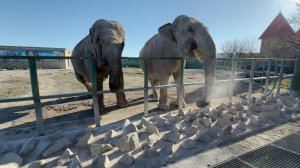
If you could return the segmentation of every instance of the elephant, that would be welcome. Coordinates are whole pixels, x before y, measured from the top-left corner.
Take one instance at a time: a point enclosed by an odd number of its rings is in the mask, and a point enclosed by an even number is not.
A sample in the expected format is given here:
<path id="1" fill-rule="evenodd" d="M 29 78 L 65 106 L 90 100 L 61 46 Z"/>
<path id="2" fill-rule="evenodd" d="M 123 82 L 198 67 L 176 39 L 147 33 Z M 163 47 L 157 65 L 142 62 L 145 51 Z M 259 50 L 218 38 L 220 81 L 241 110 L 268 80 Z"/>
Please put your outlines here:
<path id="1" fill-rule="evenodd" d="M 119 90 L 124 88 L 124 83 L 122 67 L 121 62 L 121 57 L 122 53 L 125 43 L 125 33 L 124 29 L 120 23 L 115 21 L 111 21 L 100 19 L 95 22 L 90 29 L 89 34 L 78 43 L 75 47 L 72 53 L 71 57 L 89 57 L 93 58 L 97 57 L 101 57 L 103 59 L 96 59 L 96 72 L 97 90 L 102 92 L 103 88 L 103 81 L 109 77 L 109 88 L 112 92 L 116 93 L 117 103 L 117 107 L 126 107 L 128 104 L 124 92 L 118 92 Z M 75 74 L 76 79 L 84 85 L 89 92 L 91 89 L 90 68 L 90 64 L 88 59 L 72 59 L 72 63 Z M 99 94 L 98 97 L 99 110 L 100 112 L 104 111 L 105 107 L 104 102 L 104 98 L 103 94 Z"/>
<path id="2" fill-rule="evenodd" d="M 180 80 L 180 59 L 195 59 L 204 61 L 205 79 L 205 93 L 203 97 L 195 103 L 199 107 L 203 107 L 209 105 L 211 98 L 215 73 L 216 51 L 215 44 L 206 27 L 199 21 L 191 17 L 183 15 L 180 16 L 176 17 L 172 24 L 168 23 L 162 26 L 158 29 L 158 33 L 147 41 L 141 50 L 139 56 L 141 60 L 141 66 L 144 71 L 144 62 L 147 57 L 175 57 L 179 59 L 167 59 L 147 60 L 149 72 L 148 78 L 152 88 L 159 84 L 164 85 L 168 84 L 169 76 L 173 75 L 176 84 L 179 84 Z M 153 88 L 153 98 L 155 101 L 159 101 L 158 106 L 159 109 L 165 110 L 169 109 L 167 98 L 167 88 L 160 88 L 160 95 L 158 95 L 157 90 Z M 177 95 L 177 99 L 175 103 L 178 107 L 179 98 L 178 94 Z M 185 106 L 185 102 L 183 99 L 183 107 Z M 179 94 L 179 88 L 177 87 L 177 92 Z"/>

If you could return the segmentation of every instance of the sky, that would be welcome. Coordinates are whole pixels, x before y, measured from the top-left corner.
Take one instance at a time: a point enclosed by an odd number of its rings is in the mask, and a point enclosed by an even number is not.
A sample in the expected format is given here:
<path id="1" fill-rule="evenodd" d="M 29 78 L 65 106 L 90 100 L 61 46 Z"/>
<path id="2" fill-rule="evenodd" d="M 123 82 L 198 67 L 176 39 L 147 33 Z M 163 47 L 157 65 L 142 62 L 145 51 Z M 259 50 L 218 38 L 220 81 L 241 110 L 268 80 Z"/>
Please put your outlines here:
<path id="1" fill-rule="evenodd" d="M 139 53 L 146 41 L 156 34 L 159 27 L 167 23 L 172 23 L 175 18 L 180 15 L 186 15 L 197 19 L 207 26 L 219 52 L 222 44 L 229 40 L 238 39 L 251 39 L 257 42 L 259 51 L 259 37 L 280 11 L 288 19 L 294 11 L 296 2 L 300 3 L 300 0 L 105 0 L 10 0 L 1 0 L 0 3 L 1 8 L 0 13 L 0 45 L 19 46 L 49 47 L 66 48 L 73 49 L 76 44 L 88 34 L 89 29 L 96 20 L 101 19 L 114 20 L 120 22 L 125 29 L 126 34 L 125 47 L 123 52 L 123 56 L 138 57 Z"/>

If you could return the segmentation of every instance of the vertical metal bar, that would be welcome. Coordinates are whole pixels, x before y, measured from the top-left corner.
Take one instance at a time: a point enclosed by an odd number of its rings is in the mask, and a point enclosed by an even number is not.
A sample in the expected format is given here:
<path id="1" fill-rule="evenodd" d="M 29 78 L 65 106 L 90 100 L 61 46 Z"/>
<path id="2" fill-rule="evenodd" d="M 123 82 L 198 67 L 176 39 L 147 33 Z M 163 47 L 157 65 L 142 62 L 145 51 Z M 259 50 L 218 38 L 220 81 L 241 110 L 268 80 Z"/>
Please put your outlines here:
<path id="1" fill-rule="evenodd" d="M 277 95 L 281 94 L 280 93 L 280 90 L 282 81 L 283 71 L 284 67 L 283 66 L 283 60 L 281 60 L 281 62 L 280 66 L 281 64 L 280 69 L 280 73 L 278 82 L 277 91 Z"/>
<path id="2" fill-rule="evenodd" d="M 266 96 L 268 89 L 269 81 L 271 66 L 271 60 L 268 60 L 268 64 L 266 76 L 265 87 L 264 93 Z"/>
<path id="3" fill-rule="evenodd" d="M 32 92 L 34 103 L 36 119 L 38 134 L 40 135 L 44 135 L 44 127 L 42 111 L 42 107 L 40 98 L 39 89 L 37 73 L 36 64 L 36 60 L 34 59 L 28 59 L 29 65 L 30 74 L 31 82 Z"/>
<path id="4" fill-rule="evenodd" d="M 147 117 L 148 115 L 148 61 L 146 57 L 144 60 L 144 116 Z"/>
<path id="5" fill-rule="evenodd" d="M 256 61 L 252 60 L 251 65 L 250 77 L 249 84 L 248 98 L 249 102 L 252 96 L 252 89 L 254 74 L 255 62 Z"/>
<path id="6" fill-rule="evenodd" d="M 229 101 L 232 102 L 233 93 L 234 83 L 234 77 L 235 73 L 234 75 L 235 71 L 235 61 L 232 57 L 231 66 L 231 73 L 230 77 L 229 92 Z"/>
<path id="7" fill-rule="evenodd" d="M 182 108 L 183 106 L 183 102 L 184 94 L 183 96 L 184 92 L 183 94 L 184 85 L 183 87 L 184 72 L 184 59 L 181 59 L 180 62 L 180 82 L 178 88 L 179 86 L 179 94 L 178 92 L 179 96 L 179 101 L 178 99 L 179 108 Z"/>
<path id="8" fill-rule="evenodd" d="M 275 70 L 275 74 L 273 75 L 277 76 L 278 70 L 278 60 L 276 60 Z M 275 89 L 277 81 L 275 78 L 273 84 L 273 89 Z"/>
<path id="9" fill-rule="evenodd" d="M 99 110 L 98 95 L 96 94 L 97 90 L 97 86 L 96 71 L 96 65 L 95 60 L 89 60 L 90 62 L 90 73 L 92 92 L 93 104 L 94 112 L 95 126 L 98 127 L 100 126 L 100 119 Z"/>
<path id="10" fill-rule="evenodd" d="M 290 83 L 289 93 L 291 93 L 291 90 L 295 90 L 296 84 L 296 80 L 295 79 L 296 75 L 295 77 L 297 69 L 297 68 L 299 65 L 298 64 L 299 60 L 296 60 L 294 66 L 293 76 Z"/>

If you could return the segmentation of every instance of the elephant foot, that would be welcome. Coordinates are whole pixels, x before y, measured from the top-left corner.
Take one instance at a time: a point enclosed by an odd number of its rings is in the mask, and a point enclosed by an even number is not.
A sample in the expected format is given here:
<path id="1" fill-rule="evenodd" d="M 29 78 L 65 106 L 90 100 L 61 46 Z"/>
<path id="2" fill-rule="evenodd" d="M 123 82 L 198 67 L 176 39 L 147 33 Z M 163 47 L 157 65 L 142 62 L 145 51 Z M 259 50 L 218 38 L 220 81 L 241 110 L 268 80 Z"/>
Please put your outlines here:
<path id="1" fill-rule="evenodd" d="M 105 106 L 103 105 L 104 106 L 99 105 L 99 112 L 98 110 L 99 114 L 104 114 L 105 112 Z M 94 112 L 94 106 L 92 104 L 92 109 Z"/>
<path id="2" fill-rule="evenodd" d="M 209 105 L 211 103 L 204 101 L 197 101 L 196 103 L 197 107 L 202 108 L 203 108 Z"/>
<path id="3" fill-rule="evenodd" d="M 178 107 L 179 107 L 179 103 L 177 99 L 176 101 L 172 101 L 171 104 L 172 105 Z M 186 107 L 186 103 L 183 99 L 183 103 L 182 106 L 183 108 Z"/>
<path id="4" fill-rule="evenodd" d="M 158 102 L 158 95 L 153 94 L 152 97 L 152 98 L 154 102 Z"/>
<path id="5" fill-rule="evenodd" d="M 121 100 L 123 101 L 118 101 L 117 104 L 118 107 L 123 108 L 128 106 L 128 101 L 126 100 Z"/>
<path id="6" fill-rule="evenodd" d="M 165 104 L 158 104 L 158 109 L 164 110 L 168 110 L 169 109 L 169 105 Z"/>

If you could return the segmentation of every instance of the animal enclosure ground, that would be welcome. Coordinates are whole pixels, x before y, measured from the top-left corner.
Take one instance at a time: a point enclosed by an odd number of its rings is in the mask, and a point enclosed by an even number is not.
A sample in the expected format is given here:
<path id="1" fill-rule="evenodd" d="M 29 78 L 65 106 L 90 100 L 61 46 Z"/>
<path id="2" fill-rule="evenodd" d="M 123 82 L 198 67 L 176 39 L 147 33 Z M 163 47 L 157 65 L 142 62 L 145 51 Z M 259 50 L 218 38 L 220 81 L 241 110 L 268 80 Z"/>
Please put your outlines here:
<path id="1" fill-rule="evenodd" d="M 62 98 L 42 100 L 43 106 L 42 108 L 46 133 L 52 133 L 58 130 L 69 130 L 86 127 L 93 124 L 92 100 L 88 97 L 70 97 L 68 98 Z M 0 103 L 0 140 L 6 141 L 29 137 L 36 134 L 36 128 L 34 107 L 32 101 L 8 103 Z M 45 95 L 66 93 L 75 92 L 86 92 L 85 87 L 75 79 L 74 74 L 72 69 L 40 69 L 38 72 L 40 95 Z M 137 92 L 127 92 L 126 96 L 129 102 L 129 106 L 125 108 L 116 108 L 116 98 L 114 94 L 105 94 L 106 114 L 101 117 L 101 125 L 107 125 L 128 118 L 132 120 L 138 119 L 143 116 L 144 108 L 144 96 L 142 90 Z M 0 71 L 0 81 L 1 85 L 0 90 L 0 98 L 5 98 L 27 96 L 31 96 L 31 90 L 29 72 L 28 70 L 13 70 L 9 71 Z M 141 69 L 133 68 L 123 68 L 125 84 L 125 88 L 143 87 L 143 73 Z M 203 92 L 203 85 L 198 86 L 193 86 L 185 87 L 186 93 L 186 100 L 188 108 L 195 108 L 195 102 L 200 99 L 201 92 Z M 217 84 L 215 97 L 213 104 L 219 104 L 227 101 L 226 95 L 228 92 L 228 83 Z M 204 75 L 202 70 L 185 70 L 184 82 L 187 83 L 204 81 Z M 156 109 L 157 102 L 149 101 L 149 111 L 151 116 L 155 112 L 160 113 L 164 112 Z M 247 85 L 242 84 L 235 88 L 239 96 L 247 94 Z M 175 101 L 176 97 L 176 88 L 170 88 L 168 91 L 169 101 Z M 104 89 L 108 90 L 108 79 L 104 84 Z M 254 89 L 259 90 L 260 86 L 255 86 Z M 177 108 L 172 106 L 170 110 L 174 110 Z M 171 78 L 170 83 L 173 83 L 173 79 Z M 153 93 L 149 91 L 150 96 Z"/>

